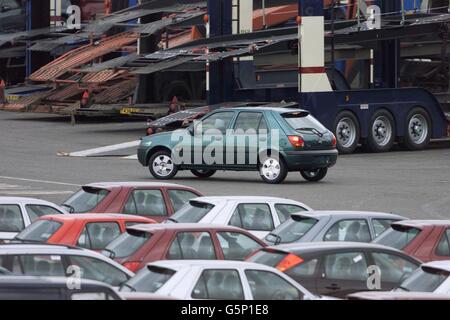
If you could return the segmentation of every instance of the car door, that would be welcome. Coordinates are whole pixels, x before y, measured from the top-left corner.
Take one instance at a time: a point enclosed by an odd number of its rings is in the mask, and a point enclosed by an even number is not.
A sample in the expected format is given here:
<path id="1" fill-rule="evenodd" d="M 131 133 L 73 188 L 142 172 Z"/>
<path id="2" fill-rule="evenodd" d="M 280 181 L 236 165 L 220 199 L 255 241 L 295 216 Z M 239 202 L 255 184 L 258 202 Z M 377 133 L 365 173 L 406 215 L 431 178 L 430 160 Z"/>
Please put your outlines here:
<path id="1" fill-rule="evenodd" d="M 227 167 L 225 161 L 226 161 L 225 156 L 226 134 L 228 129 L 230 129 L 231 124 L 236 112 L 232 111 L 219 111 L 208 116 L 194 125 L 194 160 L 193 167 L 198 168 L 223 168 Z"/>
<path id="2" fill-rule="evenodd" d="M 340 241 L 363 242 L 370 242 L 372 239 L 367 219 L 359 219 L 342 219 L 337 221 L 330 227 L 326 230 L 324 235 L 322 239 L 316 239 L 316 241 Z"/>
<path id="3" fill-rule="evenodd" d="M 263 112 L 247 111 L 242 111 L 238 113 L 234 123 L 232 134 L 227 135 L 226 142 L 227 143 L 226 150 L 228 163 L 232 162 L 234 166 L 239 167 L 257 166 L 258 152 L 261 144 L 266 143 L 267 145 L 267 124 Z"/>
<path id="4" fill-rule="evenodd" d="M 257 241 L 251 237 L 241 232 L 229 231 L 216 231 L 215 234 L 219 248 L 218 248 L 222 253 L 223 259 L 228 260 L 244 260 L 248 256 L 257 250 L 263 247 L 262 244 Z"/>
<path id="5" fill-rule="evenodd" d="M 168 215 L 168 211 L 165 199 L 162 191 L 158 189 L 134 189 L 129 193 L 128 198 L 122 210 L 123 213 L 126 214 L 138 215 L 148 217 L 158 222 L 161 222 L 167 219 Z"/>
<path id="6" fill-rule="evenodd" d="M 242 203 L 237 205 L 230 218 L 228 225 L 239 227 L 249 231 L 258 238 L 262 239 L 268 234 L 275 228 L 275 224 L 273 215 L 269 205 L 266 203 Z"/>
<path id="7" fill-rule="evenodd" d="M 356 251 L 342 251 L 324 254 L 322 258 L 319 277 L 317 280 L 317 291 L 319 294 L 343 298 L 348 294 L 359 291 L 367 291 L 367 272 L 368 262 L 366 254 L 361 250 Z"/>
<path id="8" fill-rule="evenodd" d="M 176 233 L 170 245 L 166 254 L 165 258 L 169 260 L 197 259 L 206 260 L 216 260 L 217 256 L 213 241 L 210 232 L 181 231 Z"/>
<path id="9" fill-rule="evenodd" d="M 418 262 L 395 253 L 383 251 L 370 250 L 369 253 L 370 265 L 376 265 L 379 269 L 380 282 L 381 287 L 377 290 L 389 291 L 399 286 L 401 282 L 411 275 L 420 265 Z M 372 285 L 376 283 L 374 278 Z"/>
<path id="10" fill-rule="evenodd" d="M 317 282 L 321 274 L 321 262 L 320 256 L 314 256 L 304 257 L 302 254 L 301 258 L 305 261 L 291 268 L 287 269 L 284 273 L 289 276 L 304 287 L 314 294 L 318 294 L 317 286 Z"/>
<path id="11" fill-rule="evenodd" d="M 111 242 L 121 234 L 120 228 L 119 224 L 115 221 L 104 221 L 100 222 L 91 222 L 86 224 L 79 235 L 76 241 L 76 246 L 96 251 L 100 251 L 104 249 Z"/>

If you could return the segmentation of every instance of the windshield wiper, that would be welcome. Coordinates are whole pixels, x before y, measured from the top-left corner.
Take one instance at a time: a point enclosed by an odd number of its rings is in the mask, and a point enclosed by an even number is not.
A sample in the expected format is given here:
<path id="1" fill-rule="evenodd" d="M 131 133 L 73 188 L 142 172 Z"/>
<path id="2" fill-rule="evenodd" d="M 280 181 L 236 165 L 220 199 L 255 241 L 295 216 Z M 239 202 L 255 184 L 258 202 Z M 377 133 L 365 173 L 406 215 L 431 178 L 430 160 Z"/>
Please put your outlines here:
<path id="1" fill-rule="evenodd" d="M 110 249 L 104 248 L 103 250 L 109 253 L 110 254 L 109 257 L 110 259 L 114 259 L 116 254 L 115 253 L 115 252 Z"/>
<path id="2" fill-rule="evenodd" d="M 315 128 L 309 128 L 305 127 L 303 128 L 298 128 L 294 130 L 299 131 L 309 131 L 319 136 L 319 137 L 323 137 L 324 134 L 320 132 L 320 131 Z"/>
<path id="3" fill-rule="evenodd" d="M 399 286 L 398 288 L 404 291 L 409 292 L 411 291 L 407 288 L 403 286 Z"/>
<path id="4" fill-rule="evenodd" d="M 177 223 L 179 222 L 174 218 L 169 218 L 166 220 L 171 221 Z"/>
<path id="5" fill-rule="evenodd" d="M 126 283 L 121 284 L 121 288 L 124 287 L 128 288 L 132 291 L 130 292 L 137 292 L 137 291 L 134 287 L 129 284 L 125 282 Z"/>

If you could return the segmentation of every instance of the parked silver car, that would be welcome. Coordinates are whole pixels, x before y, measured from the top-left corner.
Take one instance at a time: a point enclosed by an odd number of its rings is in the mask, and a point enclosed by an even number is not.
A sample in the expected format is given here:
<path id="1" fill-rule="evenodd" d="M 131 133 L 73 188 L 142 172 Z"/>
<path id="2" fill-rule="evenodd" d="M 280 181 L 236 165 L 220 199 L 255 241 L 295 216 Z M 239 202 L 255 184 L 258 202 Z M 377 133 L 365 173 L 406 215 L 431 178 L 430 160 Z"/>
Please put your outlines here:
<path id="1" fill-rule="evenodd" d="M 234 300 L 310 300 L 323 298 L 314 295 L 289 277 L 274 268 L 255 263 L 230 261 L 194 260 L 167 260 L 150 263 L 120 288 L 120 292 L 148 292 L 186 300 L 207 299 Z"/>
<path id="2" fill-rule="evenodd" d="M 302 242 L 335 241 L 370 242 L 388 229 L 393 222 L 408 219 L 399 215 L 387 213 L 354 211 L 315 211 L 311 212 L 297 213 L 291 215 L 289 219 L 279 226 L 265 237 L 264 241 L 270 245 L 283 243 Z"/>
<path id="3" fill-rule="evenodd" d="M 0 267 L 16 275 L 35 276 L 66 277 L 78 277 L 103 282 L 112 286 L 117 287 L 134 276 L 134 273 L 117 263 L 99 253 L 89 250 L 80 248 L 61 245 L 35 244 L 5 244 L 0 246 Z"/>
<path id="4" fill-rule="evenodd" d="M 61 207 L 57 206 L 57 205 L 47 201 L 32 198 L 16 197 L 0 197 L 0 240 L 11 240 L 21 231 L 41 216 L 45 215 L 60 214 L 66 214 L 67 212 Z"/>

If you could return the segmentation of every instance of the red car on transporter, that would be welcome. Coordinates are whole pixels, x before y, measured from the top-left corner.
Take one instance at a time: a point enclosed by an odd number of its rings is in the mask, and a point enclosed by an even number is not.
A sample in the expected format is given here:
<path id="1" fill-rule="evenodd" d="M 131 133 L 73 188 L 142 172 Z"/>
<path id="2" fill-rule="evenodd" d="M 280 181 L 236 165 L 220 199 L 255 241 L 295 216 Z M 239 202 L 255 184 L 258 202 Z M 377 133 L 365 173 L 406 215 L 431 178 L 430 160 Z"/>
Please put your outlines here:
<path id="1" fill-rule="evenodd" d="M 162 222 L 168 218 L 189 200 L 203 195 L 200 192 L 190 187 L 174 184 L 167 183 L 139 182 L 99 182 L 85 185 L 62 204 L 70 213 L 120 213 L 136 215 L 148 217 L 158 222 Z"/>
<path id="2" fill-rule="evenodd" d="M 142 268 L 147 264 L 159 260 L 178 260 L 191 259 L 214 260 L 244 260 L 248 255 L 261 248 L 267 246 L 264 242 L 245 230 L 236 227 L 205 224 L 184 223 L 168 224 L 144 224 L 128 227 L 127 231 L 110 243 L 102 253 L 134 272 Z"/>
<path id="3" fill-rule="evenodd" d="M 51 215 L 43 216 L 39 218 L 16 236 L 15 240 L 26 242 L 39 242 L 53 244 L 63 244 L 81 247 L 98 251 L 102 250 L 112 241 L 126 231 L 126 228 L 136 224 L 146 224 L 157 223 L 153 220 L 145 217 L 119 214 L 73 214 L 69 215 L 61 215 L 55 216 Z"/>
<path id="4" fill-rule="evenodd" d="M 396 248 L 424 262 L 439 260 L 450 260 L 450 220 L 405 220 L 392 223 L 390 228 L 372 242 Z"/>

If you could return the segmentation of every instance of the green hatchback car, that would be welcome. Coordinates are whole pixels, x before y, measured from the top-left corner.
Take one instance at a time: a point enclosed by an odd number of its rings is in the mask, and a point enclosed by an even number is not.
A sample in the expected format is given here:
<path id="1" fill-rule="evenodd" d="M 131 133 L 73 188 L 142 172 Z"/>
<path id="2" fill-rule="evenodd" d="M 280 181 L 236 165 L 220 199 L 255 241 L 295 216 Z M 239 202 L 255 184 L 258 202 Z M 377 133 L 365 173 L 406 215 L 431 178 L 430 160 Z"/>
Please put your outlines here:
<path id="1" fill-rule="evenodd" d="M 184 129 L 154 134 L 143 138 L 138 149 L 138 160 L 144 166 L 148 166 L 151 174 L 158 179 L 169 179 L 174 177 L 179 170 L 190 170 L 195 175 L 201 178 L 210 177 L 218 170 L 250 171 L 254 170 L 259 172 L 263 180 L 269 183 L 281 183 L 286 177 L 288 172 L 297 171 L 308 181 L 319 181 L 325 177 L 329 168 L 336 164 L 338 154 L 335 136 L 311 115 L 308 111 L 291 107 L 258 107 L 223 108 L 213 111 Z"/>

